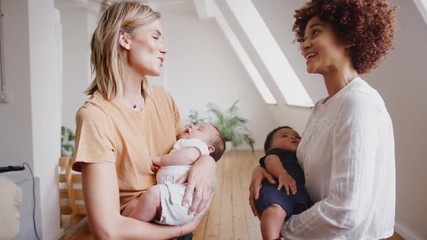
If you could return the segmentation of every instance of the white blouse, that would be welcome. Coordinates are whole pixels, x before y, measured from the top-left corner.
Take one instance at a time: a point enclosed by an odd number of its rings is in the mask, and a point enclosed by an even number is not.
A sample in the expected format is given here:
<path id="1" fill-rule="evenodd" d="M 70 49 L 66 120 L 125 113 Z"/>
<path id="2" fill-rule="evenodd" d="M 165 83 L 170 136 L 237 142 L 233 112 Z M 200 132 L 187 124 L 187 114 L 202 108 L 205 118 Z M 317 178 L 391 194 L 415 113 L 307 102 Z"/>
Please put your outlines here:
<path id="1" fill-rule="evenodd" d="M 297 151 L 297 157 L 305 173 L 306 183 L 306 188 L 315 203 L 311 208 L 300 214 L 292 216 L 283 227 L 282 232 L 286 239 L 379 239 L 388 237 L 393 234 L 395 211 L 395 158 L 393 128 L 390 116 L 380 95 L 362 79 L 356 78 L 323 105 L 324 98 L 317 102 L 311 114 Z"/>

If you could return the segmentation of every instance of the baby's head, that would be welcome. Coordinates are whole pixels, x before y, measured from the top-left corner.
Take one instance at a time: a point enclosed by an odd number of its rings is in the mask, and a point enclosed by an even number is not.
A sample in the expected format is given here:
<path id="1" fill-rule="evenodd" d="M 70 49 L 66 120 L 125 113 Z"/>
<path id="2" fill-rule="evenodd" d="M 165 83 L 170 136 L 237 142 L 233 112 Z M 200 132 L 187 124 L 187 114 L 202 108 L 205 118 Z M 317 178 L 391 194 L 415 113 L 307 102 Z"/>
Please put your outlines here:
<path id="1" fill-rule="evenodd" d="M 296 152 L 298 145 L 300 141 L 300 136 L 295 130 L 288 126 L 281 126 L 272 130 L 267 136 L 264 145 L 264 150 L 266 154 L 268 150 L 275 148 L 277 148 L 285 150 L 292 152 Z"/>
<path id="2" fill-rule="evenodd" d="M 189 139 L 192 138 L 197 138 L 201 140 L 207 144 L 210 154 L 216 162 L 220 159 L 225 151 L 225 140 L 221 133 L 217 127 L 210 123 L 198 123 L 194 125 L 190 125 L 180 134 L 179 138 Z"/>

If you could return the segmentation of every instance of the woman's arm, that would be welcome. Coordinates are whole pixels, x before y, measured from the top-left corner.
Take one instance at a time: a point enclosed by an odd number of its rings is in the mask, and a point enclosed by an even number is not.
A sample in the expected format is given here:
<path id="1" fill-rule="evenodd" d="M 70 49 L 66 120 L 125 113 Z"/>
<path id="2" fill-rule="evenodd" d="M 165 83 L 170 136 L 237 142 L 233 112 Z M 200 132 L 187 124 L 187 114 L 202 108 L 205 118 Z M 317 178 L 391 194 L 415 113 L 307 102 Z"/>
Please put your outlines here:
<path id="1" fill-rule="evenodd" d="M 168 239 L 181 236 L 181 226 L 170 226 L 156 225 L 120 215 L 120 208 L 118 184 L 116 170 L 114 163 L 82 163 L 82 176 L 83 180 L 82 184 L 87 215 L 91 231 L 96 239 Z M 205 212 L 201 212 L 202 214 L 192 222 L 182 226 L 182 234 L 187 234 L 193 231 L 201 220 Z"/>
<path id="2" fill-rule="evenodd" d="M 259 193 L 261 185 L 263 180 L 266 179 L 272 184 L 276 183 L 272 175 L 268 173 L 266 169 L 260 166 L 257 166 L 254 170 L 252 174 L 251 181 L 249 188 L 249 203 L 251 207 L 254 216 L 258 216 L 258 213 L 255 206 L 255 200 L 257 200 L 259 196 Z"/>

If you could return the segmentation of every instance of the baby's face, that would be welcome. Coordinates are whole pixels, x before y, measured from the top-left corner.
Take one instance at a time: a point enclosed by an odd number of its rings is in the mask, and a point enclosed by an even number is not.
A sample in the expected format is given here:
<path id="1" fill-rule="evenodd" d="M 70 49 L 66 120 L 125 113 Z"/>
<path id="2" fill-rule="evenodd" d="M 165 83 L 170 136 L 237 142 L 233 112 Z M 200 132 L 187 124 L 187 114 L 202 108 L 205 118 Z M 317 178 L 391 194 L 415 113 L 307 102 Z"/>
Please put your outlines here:
<path id="1" fill-rule="evenodd" d="M 209 143 L 212 138 L 217 134 L 217 130 L 216 129 L 212 124 L 208 123 L 200 123 L 193 125 L 189 125 L 180 136 L 180 138 L 188 139 L 193 138 L 197 138 L 201 140 L 206 143 Z"/>
<path id="2" fill-rule="evenodd" d="M 289 151 L 294 152 L 296 152 L 299 143 L 301 139 L 299 135 L 295 130 L 287 128 L 283 128 L 274 133 L 271 143 L 271 148 L 278 148 Z"/>

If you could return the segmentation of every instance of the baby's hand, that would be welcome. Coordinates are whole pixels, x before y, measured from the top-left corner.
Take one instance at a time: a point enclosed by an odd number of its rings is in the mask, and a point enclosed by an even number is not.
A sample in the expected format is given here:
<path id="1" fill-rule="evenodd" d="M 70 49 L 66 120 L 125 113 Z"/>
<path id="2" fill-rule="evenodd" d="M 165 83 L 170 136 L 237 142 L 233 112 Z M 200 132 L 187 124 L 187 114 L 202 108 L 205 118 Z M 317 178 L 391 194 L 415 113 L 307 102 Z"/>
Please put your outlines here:
<path id="1" fill-rule="evenodd" d="M 285 189 L 285 191 L 287 195 L 290 195 L 291 192 L 294 196 L 295 195 L 297 191 L 296 182 L 288 173 L 282 173 L 278 178 L 278 190 L 280 190 L 283 186 Z"/>
<path id="2" fill-rule="evenodd" d="M 152 157 L 152 161 L 154 166 L 156 169 L 160 167 L 161 165 L 161 157 L 159 156 L 154 156 L 156 157 Z"/>

